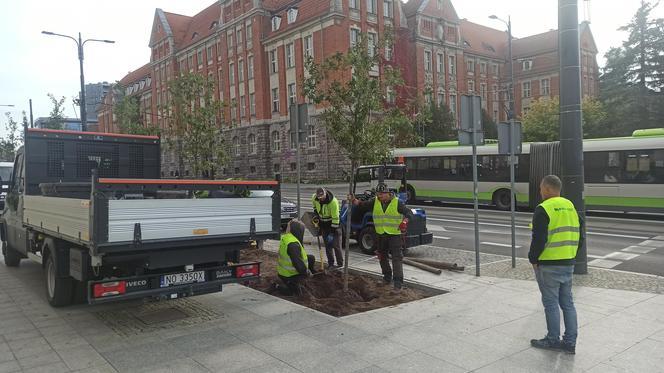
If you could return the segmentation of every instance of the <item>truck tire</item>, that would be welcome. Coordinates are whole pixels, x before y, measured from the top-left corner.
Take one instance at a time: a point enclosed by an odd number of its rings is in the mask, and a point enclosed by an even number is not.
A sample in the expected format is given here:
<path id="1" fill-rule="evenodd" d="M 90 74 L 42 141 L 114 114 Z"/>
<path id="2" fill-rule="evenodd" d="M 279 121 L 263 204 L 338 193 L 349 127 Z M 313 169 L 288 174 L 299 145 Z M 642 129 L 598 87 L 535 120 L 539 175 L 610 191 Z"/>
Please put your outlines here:
<path id="1" fill-rule="evenodd" d="M 373 226 L 367 226 L 359 232 L 357 237 L 357 241 L 362 252 L 369 255 L 373 255 L 376 248 L 376 236 L 375 231 Z"/>
<path id="2" fill-rule="evenodd" d="M 56 270 L 57 266 L 57 250 L 51 250 L 47 256 L 44 265 L 44 270 L 47 300 L 53 307 L 58 307 L 70 305 L 72 301 L 73 291 L 73 287 L 72 278 L 66 277 L 58 277 Z"/>
<path id="3" fill-rule="evenodd" d="M 407 188 L 407 204 L 416 204 L 417 202 L 417 198 L 416 193 L 414 189 L 411 185 L 408 185 Z"/>
<path id="4" fill-rule="evenodd" d="M 6 241 L 2 241 L 2 251 L 4 259 L 5 265 L 9 267 L 18 267 L 22 258 L 21 258 L 20 254 L 10 247 Z"/>

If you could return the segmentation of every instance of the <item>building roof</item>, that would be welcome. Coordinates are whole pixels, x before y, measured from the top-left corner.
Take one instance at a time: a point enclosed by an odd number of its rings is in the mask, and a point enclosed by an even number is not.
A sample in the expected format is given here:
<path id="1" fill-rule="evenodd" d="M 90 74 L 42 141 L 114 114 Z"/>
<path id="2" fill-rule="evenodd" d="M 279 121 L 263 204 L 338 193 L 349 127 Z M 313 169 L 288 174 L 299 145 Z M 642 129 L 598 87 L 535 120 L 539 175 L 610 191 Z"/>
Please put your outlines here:
<path id="1" fill-rule="evenodd" d="M 218 2 L 215 2 L 202 11 L 192 17 L 188 17 L 189 21 L 181 42 L 176 45 L 178 49 L 183 49 L 204 39 L 216 32 L 218 23 L 221 15 L 221 7 Z M 180 30 L 177 28 L 171 24 L 174 30 Z"/>
<path id="2" fill-rule="evenodd" d="M 185 39 L 185 36 L 188 28 L 191 21 L 191 17 L 173 13 L 163 12 L 169 25 L 174 39 L 175 47 L 178 49 Z"/>
<path id="3" fill-rule="evenodd" d="M 429 6 L 429 3 L 438 0 L 409 0 L 407 3 L 403 4 L 403 10 L 406 17 L 409 17 Z M 446 20 L 450 22 L 458 22 L 459 18 L 453 5 L 450 0 L 442 0 L 443 4 L 442 14 L 436 14 L 442 17 Z M 437 3 L 433 6 L 437 8 Z"/>
<path id="4" fill-rule="evenodd" d="M 141 93 L 150 89 L 151 82 L 149 78 L 151 77 L 152 68 L 150 63 L 148 63 L 129 73 L 119 81 L 120 86 L 124 88 L 128 88 L 132 85 L 136 84 L 137 89 L 132 89 L 131 94 Z M 143 81 L 143 84 L 139 84 Z"/>
<path id="5" fill-rule="evenodd" d="M 464 47 L 464 51 L 469 53 L 476 54 L 499 59 L 505 59 L 506 52 L 507 36 L 505 32 L 468 21 L 464 18 L 460 23 L 460 32 Z"/>

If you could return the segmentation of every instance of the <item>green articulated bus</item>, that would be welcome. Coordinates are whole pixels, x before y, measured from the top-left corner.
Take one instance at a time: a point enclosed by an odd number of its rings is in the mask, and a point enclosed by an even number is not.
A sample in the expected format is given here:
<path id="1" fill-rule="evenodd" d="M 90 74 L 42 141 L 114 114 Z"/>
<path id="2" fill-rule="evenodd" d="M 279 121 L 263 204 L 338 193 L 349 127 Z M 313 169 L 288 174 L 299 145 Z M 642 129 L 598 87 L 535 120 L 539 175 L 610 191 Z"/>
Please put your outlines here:
<path id="1" fill-rule="evenodd" d="M 627 137 L 584 140 L 585 203 L 588 210 L 659 213 L 664 215 L 664 128 L 636 130 L 631 137 Z M 411 203 L 419 201 L 473 202 L 471 146 L 459 146 L 456 141 L 430 143 L 426 147 L 394 149 L 392 154 L 395 160 L 406 165 L 409 199 Z M 560 174 L 560 143 L 524 143 L 520 154 L 516 157 L 515 178 L 516 199 L 518 205 L 533 208 L 540 202 L 538 188 L 541 178 L 548 174 Z M 510 210 L 510 171 L 507 155 L 498 155 L 498 145 L 487 140 L 487 145 L 478 147 L 479 198 L 482 203 L 493 205 L 502 210 Z"/>

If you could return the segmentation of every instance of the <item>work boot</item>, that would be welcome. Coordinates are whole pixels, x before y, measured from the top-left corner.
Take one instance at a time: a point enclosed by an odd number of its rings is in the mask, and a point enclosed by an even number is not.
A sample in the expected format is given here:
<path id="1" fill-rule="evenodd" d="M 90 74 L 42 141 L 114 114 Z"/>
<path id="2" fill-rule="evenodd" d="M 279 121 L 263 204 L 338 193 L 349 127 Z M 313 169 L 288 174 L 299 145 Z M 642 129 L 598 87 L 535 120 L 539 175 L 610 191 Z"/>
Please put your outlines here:
<path id="1" fill-rule="evenodd" d="M 561 346 L 562 351 L 568 354 L 575 354 L 575 345 L 570 344 L 562 341 Z"/>
<path id="2" fill-rule="evenodd" d="M 385 275 L 384 274 L 383 279 L 384 284 L 388 285 L 389 284 L 392 282 L 392 276 L 390 275 Z"/>
<path id="3" fill-rule="evenodd" d="M 393 285 L 395 290 L 401 290 L 403 285 L 403 279 L 394 277 L 394 283 Z"/>
<path id="4" fill-rule="evenodd" d="M 529 342 L 531 342 L 531 346 L 536 348 L 549 350 L 560 351 L 562 350 L 561 342 L 558 340 L 554 340 L 546 338 L 542 338 L 544 339 L 533 339 Z"/>

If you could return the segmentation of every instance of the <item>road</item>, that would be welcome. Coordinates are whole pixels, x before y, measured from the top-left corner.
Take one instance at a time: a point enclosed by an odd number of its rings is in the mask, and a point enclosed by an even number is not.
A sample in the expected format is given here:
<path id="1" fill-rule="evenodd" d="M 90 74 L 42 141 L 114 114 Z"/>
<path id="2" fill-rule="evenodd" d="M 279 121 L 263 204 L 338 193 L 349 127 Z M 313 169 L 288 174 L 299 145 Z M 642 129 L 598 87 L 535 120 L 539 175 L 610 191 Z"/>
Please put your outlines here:
<path id="1" fill-rule="evenodd" d="M 626 218 L 622 215 L 590 214 L 587 218 L 587 236 L 588 262 L 590 267 L 608 268 L 625 271 L 664 276 L 664 220 L 650 220 L 641 216 L 637 218 Z M 425 205 L 412 207 L 421 207 L 426 210 L 428 228 L 434 235 L 432 246 L 463 250 L 474 251 L 474 237 L 473 210 L 467 206 L 442 206 Z M 511 255 L 510 213 L 483 207 L 480 211 L 480 249 L 482 253 L 505 255 Z M 530 237 L 529 225 L 532 216 L 531 212 L 516 212 L 516 251 L 517 257 L 525 258 L 529 249 Z M 310 209 L 310 199 L 316 187 L 306 185 L 300 189 L 303 209 Z M 283 185 L 283 196 L 296 201 L 295 185 Z M 339 195 L 345 195 L 346 186 L 340 185 L 331 186 L 331 190 Z"/>

